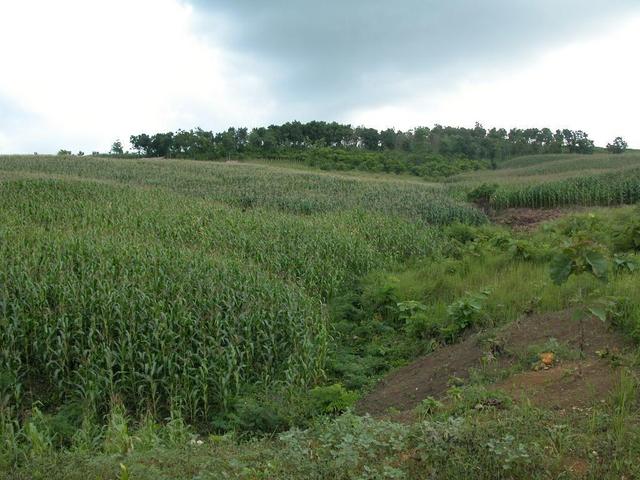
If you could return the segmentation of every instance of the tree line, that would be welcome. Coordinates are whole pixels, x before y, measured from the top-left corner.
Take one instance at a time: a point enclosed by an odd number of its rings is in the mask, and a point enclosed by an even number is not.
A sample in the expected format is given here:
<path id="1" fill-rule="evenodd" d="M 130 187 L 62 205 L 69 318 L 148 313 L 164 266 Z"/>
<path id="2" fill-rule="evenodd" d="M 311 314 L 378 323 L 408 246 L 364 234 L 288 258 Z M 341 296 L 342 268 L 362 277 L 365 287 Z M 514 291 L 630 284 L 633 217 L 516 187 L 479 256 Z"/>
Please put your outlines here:
<path id="1" fill-rule="evenodd" d="M 143 133 L 129 137 L 134 150 L 145 156 L 176 158 L 209 159 L 250 156 L 273 158 L 282 156 L 289 157 L 293 153 L 321 149 L 328 149 L 373 152 L 396 152 L 402 154 L 422 154 L 469 160 L 499 160 L 521 155 L 551 153 L 592 153 L 595 145 L 584 131 L 566 129 L 553 131 L 549 128 L 507 129 L 486 129 L 478 123 L 472 128 L 443 126 L 419 127 L 405 131 L 393 129 L 379 130 L 362 126 L 356 127 L 335 122 L 312 121 L 305 123 L 295 121 L 251 129 L 233 127 L 221 132 L 206 131 L 200 128 L 153 134 Z"/>

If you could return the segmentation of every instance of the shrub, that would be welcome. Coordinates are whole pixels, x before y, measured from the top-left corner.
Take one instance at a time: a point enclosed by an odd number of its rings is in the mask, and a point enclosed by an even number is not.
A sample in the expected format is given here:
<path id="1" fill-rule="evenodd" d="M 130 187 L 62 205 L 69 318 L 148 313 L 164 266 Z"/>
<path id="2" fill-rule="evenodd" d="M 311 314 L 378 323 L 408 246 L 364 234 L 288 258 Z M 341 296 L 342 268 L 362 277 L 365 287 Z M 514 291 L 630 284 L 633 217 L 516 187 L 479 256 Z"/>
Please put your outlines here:
<path id="1" fill-rule="evenodd" d="M 484 183 L 470 191 L 467 195 L 468 201 L 481 204 L 488 204 L 497 190 L 499 185 L 495 184 L 490 184 Z"/>
<path id="2" fill-rule="evenodd" d="M 613 235 L 613 243 L 615 250 L 619 252 L 636 251 L 640 251 L 640 219 L 635 219 L 627 222 L 616 229 Z"/>
<path id="3" fill-rule="evenodd" d="M 310 392 L 310 402 L 312 411 L 323 414 L 334 414 L 341 413 L 352 407 L 355 403 L 357 399 L 357 394 L 344 388 L 341 384 L 334 384 L 329 386 L 313 388 Z"/>
<path id="4" fill-rule="evenodd" d="M 229 416 L 231 421 L 231 427 L 239 432 L 252 434 L 257 433 L 263 433 L 265 434 L 286 431 L 290 426 L 288 420 L 284 417 L 276 406 L 269 402 L 263 401 L 261 402 L 251 398 L 241 400 L 236 404 L 235 411 Z"/>
<path id="5" fill-rule="evenodd" d="M 448 306 L 447 311 L 447 324 L 441 328 L 441 333 L 446 341 L 453 341 L 458 335 L 471 326 L 481 318 L 482 310 L 484 302 L 489 296 L 489 291 L 484 291 L 474 294 L 469 294 Z"/>
<path id="6" fill-rule="evenodd" d="M 446 234 L 452 238 L 464 244 L 474 241 L 478 237 L 478 233 L 476 229 L 470 226 L 459 223 L 454 223 L 446 228 Z"/>

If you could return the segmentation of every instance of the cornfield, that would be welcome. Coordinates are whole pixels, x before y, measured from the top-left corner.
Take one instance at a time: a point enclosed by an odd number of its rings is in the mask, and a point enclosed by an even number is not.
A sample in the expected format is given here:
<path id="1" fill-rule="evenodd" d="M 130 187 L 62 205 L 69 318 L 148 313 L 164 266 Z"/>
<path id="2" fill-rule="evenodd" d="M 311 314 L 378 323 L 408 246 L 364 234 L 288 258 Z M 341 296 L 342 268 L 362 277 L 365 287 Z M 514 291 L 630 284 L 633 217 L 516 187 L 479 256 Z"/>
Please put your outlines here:
<path id="1" fill-rule="evenodd" d="M 139 416 L 150 412 L 161 417 L 178 410 L 189 422 L 205 421 L 228 407 L 246 390 L 279 386 L 306 387 L 322 376 L 329 335 L 324 303 L 348 284 L 369 271 L 437 253 L 443 241 L 440 231 L 426 224 L 457 220 L 482 223 L 484 216 L 467 205 L 448 200 L 425 188 L 380 182 L 350 182 L 332 177 L 292 174 L 279 176 L 256 167 L 252 177 L 244 169 L 240 176 L 228 166 L 206 166 L 205 175 L 196 176 L 199 165 L 192 166 L 188 180 L 174 164 L 134 162 L 119 169 L 104 161 L 105 167 L 93 160 L 27 159 L 0 162 L 0 398 L 27 408 L 35 399 L 51 407 L 75 400 L 104 412 L 115 397 Z M 248 204 L 248 191 L 256 200 Z"/>
<path id="2" fill-rule="evenodd" d="M 247 209 L 262 207 L 288 213 L 306 215 L 357 210 L 386 215 L 398 215 L 415 222 L 430 224 L 447 224 L 455 221 L 476 224 L 485 222 L 486 218 L 481 212 L 463 203 L 451 199 L 442 188 L 421 183 L 364 180 L 333 175 L 301 172 L 258 165 L 226 164 L 180 160 L 115 160 L 86 157 L 81 159 L 38 156 L 40 157 L 0 157 L 0 175 L 18 177 L 26 175 L 79 180 L 94 180 L 132 186 L 157 187 L 178 193 Z"/>
<path id="3" fill-rule="evenodd" d="M 545 208 L 576 205 L 585 206 L 606 206 L 626 204 L 633 204 L 640 201 L 640 169 L 633 169 L 628 171 L 570 178 L 564 180 L 518 186 L 504 185 L 497 189 L 491 200 L 491 204 L 497 208 L 520 207 Z"/>

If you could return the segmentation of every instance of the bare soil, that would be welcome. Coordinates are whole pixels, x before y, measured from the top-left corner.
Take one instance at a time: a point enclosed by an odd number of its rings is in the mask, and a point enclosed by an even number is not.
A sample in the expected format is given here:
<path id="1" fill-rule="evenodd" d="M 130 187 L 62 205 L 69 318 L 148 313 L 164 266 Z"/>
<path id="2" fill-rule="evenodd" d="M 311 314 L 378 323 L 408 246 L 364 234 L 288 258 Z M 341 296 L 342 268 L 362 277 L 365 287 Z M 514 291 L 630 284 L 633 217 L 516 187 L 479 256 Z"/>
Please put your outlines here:
<path id="1" fill-rule="evenodd" d="M 494 223 L 509 226 L 515 230 L 526 231 L 535 229 L 541 223 L 559 218 L 570 213 L 574 213 L 579 210 L 575 208 L 532 209 L 534 208 L 510 208 L 489 213 L 491 218 Z"/>
<path id="2" fill-rule="evenodd" d="M 584 347 L 584 359 L 560 363 L 547 370 L 525 371 L 494 385 L 517 399 L 525 395 L 535 403 L 554 408 L 581 407 L 606 397 L 618 378 L 610 358 L 601 358 L 603 352 L 622 352 L 630 343 L 620 334 L 611 330 L 598 319 L 592 318 L 584 321 L 585 338 Z M 391 373 L 376 386 L 373 391 L 361 399 L 356 411 L 382 417 L 391 410 L 406 412 L 412 409 L 426 397 L 442 398 L 449 387 L 451 378 L 468 379 L 470 369 L 480 367 L 482 358 L 491 350 L 486 341 L 486 335 L 474 334 L 457 344 L 446 346 Z M 490 344 L 499 346 L 492 368 L 506 368 L 515 363 L 531 345 L 542 345 L 553 337 L 561 344 L 567 343 L 570 348 L 578 349 L 580 344 L 580 330 L 577 322 L 571 318 L 571 310 L 549 314 L 529 315 L 507 326 L 492 336 L 496 340 Z"/>
<path id="3" fill-rule="evenodd" d="M 617 384 L 619 377 L 609 362 L 599 359 L 580 362 L 573 362 L 546 370 L 530 371 L 519 373 L 496 385 L 515 399 L 528 399 L 537 406 L 555 409 L 580 409 L 585 408 L 604 398 Z"/>

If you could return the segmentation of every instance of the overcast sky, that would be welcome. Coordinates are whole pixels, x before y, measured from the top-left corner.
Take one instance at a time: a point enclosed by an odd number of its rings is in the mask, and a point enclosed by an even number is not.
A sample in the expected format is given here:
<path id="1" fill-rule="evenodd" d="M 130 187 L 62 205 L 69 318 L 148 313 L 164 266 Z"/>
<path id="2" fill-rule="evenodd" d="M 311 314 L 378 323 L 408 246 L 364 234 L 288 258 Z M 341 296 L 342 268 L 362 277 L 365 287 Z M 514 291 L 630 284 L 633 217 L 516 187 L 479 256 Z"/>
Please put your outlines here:
<path id="1" fill-rule="evenodd" d="M 106 151 L 117 137 L 126 140 L 131 134 L 201 127 L 215 132 L 231 126 L 256 126 L 295 120 L 333 120 L 359 125 L 405 129 L 438 123 L 471 127 L 477 120 L 486 126 L 571 128 L 585 130 L 602 146 L 619 134 L 640 149 L 640 4 L 639 0 L 220 0 L 0 0 L 0 153 L 56 152 L 59 148 Z"/>

